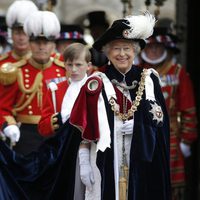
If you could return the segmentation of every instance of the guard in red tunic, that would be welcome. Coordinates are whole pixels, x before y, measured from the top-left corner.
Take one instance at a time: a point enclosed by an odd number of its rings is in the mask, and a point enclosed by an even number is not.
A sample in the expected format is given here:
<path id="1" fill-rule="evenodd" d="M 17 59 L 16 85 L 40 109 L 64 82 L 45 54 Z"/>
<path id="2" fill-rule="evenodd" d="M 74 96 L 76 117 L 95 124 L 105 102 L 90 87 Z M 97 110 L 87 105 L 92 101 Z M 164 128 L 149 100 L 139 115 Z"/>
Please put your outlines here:
<path id="1" fill-rule="evenodd" d="M 0 111 L 7 122 L 7 126 L 3 130 L 4 134 L 11 139 L 11 141 L 17 142 L 13 149 L 21 153 L 26 154 L 36 149 L 43 139 L 38 132 L 37 125 L 40 119 L 42 106 L 44 97 L 47 91 L 48 85 L 51 81 L 58 83 L 66 80 L 66 71 L 64 67 L 64 63 L 57 59 L 50 57 L 55 47 L 55 39 L 59 34 L 60 28 L 60 24 L 57 17 L 53 12 L 45 11 L 36 11 L 29 16 L 24 25 L 24 31 L 30 38 L 30 45 L 32 56 L 29 60 L 24 60 L 14 63 L 5 63 L 2 67 L 2 74 L 0 80 L 3 85 L 3 89 L 0 94 Z M 8 82 L 5 77 L 11 77 Z"/>
<path id="2" fill-rule="evenodd" d="M 192 83 L 189 76 L 184 67 L 176 62 L 175 54 L 179 53 L 179 50 L 176 45 L 177 39 L 175 36 L 170 33 L 167 33 L 167 28 L 156 28 L 153 36 L 148 39 L 148 43 L 146 47 L 141 54 L 141 58 L 147 67 L 153 67 L 159 72 L 162 83 L 162 89 L 166 102 L 170 118 L 170 153 L 171 177 L 173 196 L 173 200 L 179 200 L 183 199 L 185 182 L 186 181 L 185 172 L 185 163 L 184 158 L 188 157 L 192 154 L 190 148 L 192 143 L 197 139 L 197 128 L 196 109 L 194 96 Z"/>
<path id="3" fill-rule="evenodd" d="M 29 39 L 27 35 L 25 33 L 23 29 L 23 25 L 26 18 L 33 12 L 38 10 L 38 9 L 35 4 L 31 1 L 21 0 L 23 1 L 14 1 L 10 6 L 8 9 L 6 16 L 6 21 L 7 25 L 11 30 L 11 35 L 13 43 L 12 44 L 12 50 L 4 54 L 0 55 L 0 66 L 4 63 L 9 62 L 13 63 L 22 59 L 26 59 L 30 58 L 31 54 L 29 46 Z"/>

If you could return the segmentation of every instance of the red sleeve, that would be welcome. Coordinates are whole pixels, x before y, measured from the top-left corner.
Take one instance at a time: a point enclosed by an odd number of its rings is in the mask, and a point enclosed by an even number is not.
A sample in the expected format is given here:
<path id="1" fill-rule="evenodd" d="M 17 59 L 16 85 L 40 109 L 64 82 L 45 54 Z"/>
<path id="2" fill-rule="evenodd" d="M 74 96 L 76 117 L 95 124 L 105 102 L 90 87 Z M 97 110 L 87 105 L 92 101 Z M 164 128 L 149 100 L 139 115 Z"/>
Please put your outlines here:
<path id="1" fill-rule="evenodd" d="M 179 108 L 177 109 L 180 111 L 181 115 L 181 136 L 184 141 L 190 143 L 197 139 L 197 123 L 196 108 L 194 92 L 192 82 L 189 76 L 189 75 L 184 68 L 182 68 L 179 75 L 180 84 L 178 90 L 178 94 L 180 94 L 178 98 L 178 103 L 177 103 Z"/>
<path id="2" fill-rule="evenodd" d="M 0 88 L 1 89 L 0 94 L 0 111 L 3 117 L 4 116 L 13 116 L 13 115 L 12 111 L 16 103 L 18 98 L 19 98 L 19 91 L 17 82 L 14 83 L 10 85 L 4 85 L 6 86 L 1 85 Z"/>
<path id="3" fill-rule="evenodd" d="M 44 96 L 44 102 L 42 108 L 41 114 L 41 118 L 38 125 L 38 129 L 39 133 L 43 136 L 49 136 L 55 133 L 51 122 L 51 118 L 54 113 L 55 113 L 54 110 L 52 98 L 52 94 L 50 90 L 48 90 Z M 63 99 L 63 98 L 68 87 L 68 83 L 67 81 L 63 81 L 56 86 L 58 86 L 58 90 L 56 90 L 56 111 L 59 112 L 61 111 L 61 107 Z"/>
<path id="4" fill-rule="evenodd" d="M 38 124 L 38 130 L 41 135 L 45 136 L 49 136 L 53 134 L 54 133 L 51 122 L 51 117 L 54 113 L 53 104 L 51 98 L 51 92 L 52 91 L 48 90 L 45 96 L 43 105 L 41 113 L 41 118 Z"/>

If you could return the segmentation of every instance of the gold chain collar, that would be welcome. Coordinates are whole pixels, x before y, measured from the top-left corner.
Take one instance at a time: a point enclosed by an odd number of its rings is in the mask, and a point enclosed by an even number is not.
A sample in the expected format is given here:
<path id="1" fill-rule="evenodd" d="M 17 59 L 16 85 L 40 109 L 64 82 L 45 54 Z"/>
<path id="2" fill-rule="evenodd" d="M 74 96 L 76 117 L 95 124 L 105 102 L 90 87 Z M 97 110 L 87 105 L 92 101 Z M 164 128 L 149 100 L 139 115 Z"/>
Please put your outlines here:
<path id="1" fill-rule="evenodd" d="M 131 108 L 128 111 L 127 113 L 120 113 L 119 109 L 119 105 L 118 105 L 113 97 L 111 97 L 110 101 L 109 99 L 109 103 L 111 106 L 112 111 L 114 111 L 114 114 L 118 117 L 119 117 L 120 120 L 125 121 L 127 120 L 134 115 L 134 112 L 137 111 L 137 107 L 139 106 L 140 102 L 141 101 L 145 86 L 145 80 L 147 73 L 147 69 L 143 69 L 143 72 L 141 74 L 141 79 L 139 83 L 138 91 L 136 92 L 136 96 L 134 102 L 133 100 Z"/>

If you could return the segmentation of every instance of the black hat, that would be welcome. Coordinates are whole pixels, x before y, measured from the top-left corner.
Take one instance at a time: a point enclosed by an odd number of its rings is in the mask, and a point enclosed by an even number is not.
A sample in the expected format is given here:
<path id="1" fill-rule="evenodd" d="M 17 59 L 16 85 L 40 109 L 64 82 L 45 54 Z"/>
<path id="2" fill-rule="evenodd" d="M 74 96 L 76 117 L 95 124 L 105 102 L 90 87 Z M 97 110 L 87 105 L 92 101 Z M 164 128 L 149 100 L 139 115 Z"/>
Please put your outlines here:
<path id="1" fill-rule="evenodd" d="M 142 50 L 145 46 L 145 39 L 152 35 L 153 31 L 153 28 L 155 24 L 155 17 L 148 12 L 146 12 L 141 15 L 129 16 L 123 19 L 121 19 L 114 21 L 111 27 L 107 29 L 103 35 L 98 39 L 97 39 L 93 45 L 93 46 L 97 51 L 101 51 L 103 46 L 110 42 L 114 40 L 121 39 L 131 40 L 134 41 L 138 41 Z"/>
<path id="2" fill-rule="evenodd" d="M 146 42 L 148 43 L 146 44 L 153 43 L 160 43 L 164 44 L 166 48 L 170 49 L 176 54 L 180 53 L 180 49 L 177 46 L 177 42 L 178 44 L 179 40 L 177 36 L 171 33 L 167 27 L 155 27 L 154 30 L 154 32 L 152 36 L 148 38 Z"/>
<path id="3" fill-rule="evenodd" d="M 82 28 L 81 27 L 81 26 L 74 24 L 69 25 L 63 24 L 61 24 L 61 30 L 59 38 L 57 38 L 57 42 L 59 40 L 68 40 L 83 43 L 81 44 L 86 44 L 85 40 L 84 39 L 84 32 Z"/>
<path id="4" fill-rule="evenodd" d="M 88 28 L 90 28 L 94 26 L 100 26 L 98 25 L 105 27 L 106 30 L 109 26 L 109 23 L 106 17 L 106 13 L 103 11 L 93 11 L 89 13 L 88 13 L 87 17 L 89 21 L 89 22 Z"/>

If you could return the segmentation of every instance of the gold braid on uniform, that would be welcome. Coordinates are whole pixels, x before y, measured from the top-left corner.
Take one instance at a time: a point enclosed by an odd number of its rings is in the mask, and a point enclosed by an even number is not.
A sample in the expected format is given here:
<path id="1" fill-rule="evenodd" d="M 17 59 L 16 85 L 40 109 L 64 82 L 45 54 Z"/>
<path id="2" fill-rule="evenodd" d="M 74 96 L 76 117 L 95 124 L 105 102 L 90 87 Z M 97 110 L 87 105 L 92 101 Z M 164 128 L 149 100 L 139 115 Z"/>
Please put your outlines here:
<path id="1" fill-rule="evenodd" d="M 24 84 L 23 77 L 21 69 L 19 69 L 18 77 L 17 78 L 20 90 L 24 93 L 27 94 L 29 94 L 33 92 L 38 89 L 43 77 L 42 73 L 40 72 L 37 74 L 34 82 L 30 89 L 26 89 L 24 86 Z"/>
<path id="2" fill-rule="evenodd" d="M 7 121 L 8 125 L 17 124 L 17 123 L 14 117 L 12 116 L 8 116 L 10 115 L 7 116 L 3 116 L 6 121 Z"/>
<path id="3" fill-rule="evenodd" d="M 11 53 L 13 57 L 17 60 L 28 60 L 31 56 L 32 55 L 31 51 L 30 51 L 25 54 L 21 56 L 20 56 L 13 50 L 12 49 L 12 53 Z"/>
<path id="4" fill-rule="evenodd" d="M 15 107 L 19 107 L 23 102 L 25 97 L 25 94 L 23 92 L 21 96 L 20 97 L 20 98 L 16 104 Z"/>
<path id="5" fill-rule="evenodd" d="M 17 107 L 12 110 L 12 111 L 15 116 L 17 112 L 21 111 L 29 105 L 33 99 L 36 94 L 37 92 L 39 97 L 38 100 L 39 107 L 42 103 L 41 85 L 43 76 L 41 72 L 39 72 L 36 76 L 35 80 L 31 88 L 30 89 L 26 89 L 24 86 L 23 81 L 24 83 L 22 73 L 20 68 L 19 70 L 18 76 L 17 78 L 20 90 L 23 92 L 22 96 L 18 102 L 17 105 L 18 106 L 23 103 L 24 104 L 20 106 L 22 107 Z M 25 94 L 30 94 L 29 98 L 24 102 L 23 101 L 25 97 Z"/>
<path id="6" fill-rule="evenodd" d="M 26 103 L 25 101 L 21 107 L 14 108 L 12 111 L 14 116 L 15 114 L 16 116 L 16 113 L 21 111 L 25 109 L 23 108 L 26 108 L 31 102 L 35 95 L 36 95 L 37 91 L 34 91 L 27 100 Z"/>

